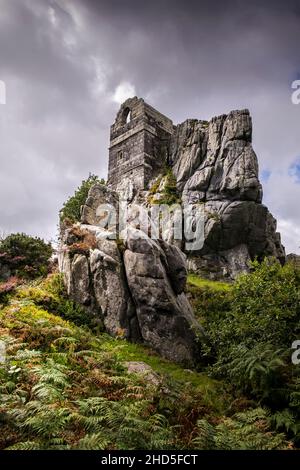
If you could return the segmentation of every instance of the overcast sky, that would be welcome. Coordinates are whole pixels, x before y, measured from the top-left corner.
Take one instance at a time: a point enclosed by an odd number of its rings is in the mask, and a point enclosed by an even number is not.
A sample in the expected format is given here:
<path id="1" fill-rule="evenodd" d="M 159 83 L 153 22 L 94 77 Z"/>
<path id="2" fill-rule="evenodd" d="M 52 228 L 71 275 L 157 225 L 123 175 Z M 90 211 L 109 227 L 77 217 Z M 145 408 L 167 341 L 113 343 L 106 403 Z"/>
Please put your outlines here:
<path id="1" fill-rule="evenodd" d="M 90 171 L 106 178 L 110 126 L 121 102 L 129 96 L 138 95 L 178 123 L 188 118 L 209 119 L 215 115 L 226 113 L 233 109 L 249 108 L 253 118 L 253 144 L 259 160 L 261 177 L 264 187 L 264 201 L 278 220 L 279 229 L 288 252 L 299 252 L 300 241 L 300 105 L 291 104 L 292 82 L 300 77 L 300 1 L 197 1 L 63 0 L 0 0 L 0 79 L 6 83 L 6 105 L 0 104 L 0 230 L 5 233 L 22 231 L 50 239 L 56 235 L 59 208 Z"/>

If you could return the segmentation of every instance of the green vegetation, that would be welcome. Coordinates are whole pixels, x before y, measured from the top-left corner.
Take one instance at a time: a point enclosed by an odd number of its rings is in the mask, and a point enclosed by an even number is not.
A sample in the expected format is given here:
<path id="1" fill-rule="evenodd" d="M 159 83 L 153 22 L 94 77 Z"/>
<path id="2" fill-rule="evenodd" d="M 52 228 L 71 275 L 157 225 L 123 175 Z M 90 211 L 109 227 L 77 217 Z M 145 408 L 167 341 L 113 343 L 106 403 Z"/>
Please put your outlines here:
<path id="1" fill-rule="evenodd" d="M 102 323 L 90 313 L 68 298 L 66 290 L 63 281 L 62 275 L 58 274 L 49 276 L 45 279 L 24 284 L 18 287 L 14 294 L 14 300 L 18 302 L 26 302 L 50 313 L 55 314 L 67 321 L 72 321 L 75 325 L 89 328 L 95 332 L 99 332 L 99 328 L 102 329 Z"/>
<path id="2" fill-rule="evenodd" d="M 272 450 L 281 449 L 284 441 L 284 435 L 270 432 L 270 422 L 268 412 L 264 409 L 260 408 L 244 411 L 246 412 L 236 413 L 233 417 L 225 419 L 221 424 L 214 425 L 210 424 L 206 419 L 198 420 L 197 425 L 198 434 L 194 441 L 198 448 L 206 450 Z"/>
<path id="3" fill-rule="evenodd" d="M 18 287 L 0 311 L 0 340 L 6 344 L 7 362 L 0 364 L 0 420 L 2 431 L 0 438 L 0 449 L 178 449 L 217 448 L 284 449 L 291 445 L 283 434 L 277 432 L 267 410 L 256 407 L 242 396 L 236 396 L 225 382 L 209 377 L 207 373 L 187 370 L 160 357 L 148 348 L 111 337 L 96 330 L 95 325 L 87 320 L 86 313 L 67 299 L 60 275 L 53 274 L 42 280 L 26 283 Z M 155 385 L 142 376 L 128 373 L 124 361 L 143 361 L 151 366 L 160 379 L 160 385 Z"/>
<path id="4" fill-rule="evenodd" d="M 257 406 L 261 406 L 268 410 L 269 419 L 274 428 L 284 432 L 299 447 L 300 439 L 300 366 L 292 364 L 291 358 L 293 341 L 300 338 L 300 272 L 291 264 L 282 267 L 275 261 L 266 260 L 261 265 L 257 262 L 252 264 L 253 271 L 249 274 L 241 275 L 231 288 L 223 290 L 203 287 L 203 283 L 199 279 L 199 287 L 195 287 L 195 279 L 188 289 L 197 314 L 205 328 L 211 341 L 211 347 L 206 344 L 202 348 L 202 352 L 211 361 L 206 372 L 212 377 L 233 384 L 235 393 L 245 396 Z"/>
<path id="5" fill-rule="evenodd" d="M 215 220 L 215 221 L 220 223 L 221 222 L 221 218 L 219 214 L 216 212 L 208 212 L 207 210 L 206 215 L 208 219 L 212 219 Z"/>
<path id="6" fill-rule="evenodd" d="M 201 278 L 191 273 L 188 277 L 187 291 L 196 314 L 201 323 L 209 332 L 210 324 L 210 318 L 219 316 L 221 312 L 227 312 L 231 309 L 232 291 L 232 285 L 225 283 Z"/>
<path id="7" fill-rule="evenodd" d="M 8 267 L 12 275 L 19 277 L 33 278 L 44 275 L 48 272 L 49 266 L 49 260 L 53 252 L 52 247 L 50 243 L 46 243 L 41 239 L 37 237 L 32 237 L 22 233 L 15 233 L 17 234 L 12 234 L 0 241 L 0 260 L 2 264 Z"/>
<path id="8" fill-rule="evenodd" d="M 162 175 L 160 175 L 153 184 L 149 190 L 149 195 L 153 196 L 154 195 L 157 193 L 160 185 L 164 176 Z"/>
<path id="9" fill-rule="evenodd" d="M 227 283 L 219 281 L 215 281 L 207 279 L 201 278 L 198 276 L 194 274 L 189 274 L 188 279 L 188 283 L 197 287 L 202 288 L 207 288 L 211 289 L 215 291 L 222 291 L 226 290 L 226 291 L 231 289 L 231 285 L 229 282 Z"/>
<path id="10" fill-rule="evenodd" d="M 167 171 L 166 179 L 163 191 L 163 199 L 159 202 L 162 204 L 172 205 L 173 204 L 180 203 L 181 201 L 176 187 L 177 181 L 171 169 Z"/>
<path id="11" fill-rule="evenodd" d="M 1 340 L 6 343 L 8 360 L 0 369 L 0 421 L 4 430 L 0 438 L 0 448 L 27 449 L 87 449 L 174 448 L 193 447 L 193 432 L 199 415 L 218 414 L 220 407 L 226 406 L 226 401 L 218 402 L 219 384 L 200 373 L 184 371 L 178 366 L 162 359 L 146 348 L 128 343 L 120 339 L 114 339 L 105 334 L 95 335 L 90 328 L 78 326 L 50 312 L 62 297 L 61 279 L 59 275 L 52 275 L 42 282 L 19 287 L 7 306 L 2 309 L 0 315 Z M 140 377 L 128 373 L 122 362 L 130 360 L 146 360 L 161 377 L 161 387 L 153 386 Z M 217 407 L 213 404 L 212 396 L 216 397 Z M 60 314 L 64 310 L 61 305 Z"/>
<path id="12" fill-rule="evenodd" d="M 235 283 L 216 282 L 189 275 L 187 293 L 198 317 L 207 332 L 208 341 L 199 345 L 204 362 L 201 370 L 187 370 L 178 365 L 163 359 L 149 348 L 106 335 L 101 320 L 68 298 L 61 275 L 55 273 L 29 280 L 28 269 L 21 270 L 21 266 L 33 268 L 29 273 L 44 274 L 51 248 L 40 240 L 21 234 L 9 237 L 2 242 L 2 253 L 23 263 L 16 271 L 24 277 L 12 277 L 0 285 L 0 341 L 5 344 L 6 359 L 0 363 L 0 449 L 248 449 L 287 449 L 300 448 L 300 365 L 293 365 L 291 359 L 293 341 L 300 338 L 300 273 L 292 263 L 282 267 L 276 261 L 253 262 L 251 274 L 242 274 Z M 159 380 L 154 383 L 145 376 L 129 373 L 125 363 L 129 361 L 142 361 L 151 367 Z M 93 243 L 86 233 L 75 226 L 71 234 L 74 238 L 74 253 Z"/>
<path id="13" fill-rule="evenodd" d="M 149 191 L 149 195 L 148 200 L 149 204 L 154 205 L 152 204 L 170 205 L 177 204 L 181 203 L 181 199 L 176 187 L 177 181 L 171 169 L 167 168 L 164 175 L 158 178 L 152 186 Z M 161 191 L 159 191 L 159 187 L 163 181 L 163 187 Z M 160 196 L 158 199 L 156 196 L 158 193 Z"/>
<path id="14" fill-rule="evenodd" d="M 81 207 L 85 202 L 87 198 L 89 190 L 94 184 L 99 183 L 105 185 L 105 179 L 99 179 L 95 174 L 90 174 L 88 178 L 82 181 L 81 185 L 77 189 L 74 195 L 69 198 L 64 204 L 60 212 L 60 222 L 69 221 L 70 223 L 74 223 L 80 221 L 81 211 Z"/>

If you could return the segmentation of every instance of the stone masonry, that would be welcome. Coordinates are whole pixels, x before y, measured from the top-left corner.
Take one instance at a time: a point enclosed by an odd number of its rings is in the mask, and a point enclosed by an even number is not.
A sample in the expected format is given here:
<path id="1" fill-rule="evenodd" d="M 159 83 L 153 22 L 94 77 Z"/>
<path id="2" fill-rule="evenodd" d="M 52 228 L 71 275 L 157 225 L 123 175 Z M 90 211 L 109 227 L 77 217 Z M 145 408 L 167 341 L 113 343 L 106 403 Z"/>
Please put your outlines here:
<path id="1" fill-rule="evenodd" d="M 124 180 L 127 186 L 131 181 L 136 189 L 145 189 L 151 179 L 159 173 L 167 163 L 169 158 L 168 151 L 170 138 L 173 132 L 173 124 L 171 120 L 157 111 L 142 100 L 135 97 L 126 101 L 121 107 L 114 123 L 111 127 L 110 139 L 109 156 L 108 182 L 110 187 L 115 190 L 122 189 Z"/>

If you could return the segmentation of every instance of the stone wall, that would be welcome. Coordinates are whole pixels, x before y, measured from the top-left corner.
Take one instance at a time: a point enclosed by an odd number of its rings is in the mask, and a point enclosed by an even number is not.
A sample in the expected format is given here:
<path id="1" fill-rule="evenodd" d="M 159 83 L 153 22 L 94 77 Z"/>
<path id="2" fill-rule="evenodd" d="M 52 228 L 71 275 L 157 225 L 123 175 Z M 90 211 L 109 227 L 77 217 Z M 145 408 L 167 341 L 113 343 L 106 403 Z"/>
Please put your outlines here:
<path id="1" fill-rule="evenodd" d="M 108 181 L 111 188 L 122 192 L 122 185 L 125 180 L 134 182 L 135 189 L 146 189 L 149 182 L 164 166 L 168 159 L 168 149 L 170 137 L 173 130 L 173 126 L 172 121 L 138 98 L 128 99 L 122 106 L 111 129 L 109 155 Z M 126 123 L 126 118 L 130 114 L 130 121 Z"/>

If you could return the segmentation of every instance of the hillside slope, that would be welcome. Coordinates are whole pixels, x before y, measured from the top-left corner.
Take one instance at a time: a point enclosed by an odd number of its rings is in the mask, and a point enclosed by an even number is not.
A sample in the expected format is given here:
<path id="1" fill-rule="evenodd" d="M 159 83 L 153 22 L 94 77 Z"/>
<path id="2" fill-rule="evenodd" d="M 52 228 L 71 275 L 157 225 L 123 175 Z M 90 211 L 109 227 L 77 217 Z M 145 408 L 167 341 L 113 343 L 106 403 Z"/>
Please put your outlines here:
<path id="1" fill-rule="evenodd" d="M 6 344 L 6 360 L 0 364 L 0 420 L 1 426 L 0 449 L 203 449 L 226 448 L 270 449 L 287 448 L 289 444 L 282 434 L 271 432 L 267 411 L 237 394 L 224 382 L 214 380 L 204 373 L 184 369 L 160 357 L 150 349 L 118 339 L 114 339 L 100 331 L 93 318 L 87 319 L 86 314 L 65 296 L 61 278 L 57 273 L 45 279 L 21 285 L 13 294 L 3 299 L 0 314 L 0 340 Z M 144 373 L 128 373 L 129 363 L 140 362 Z"/>

